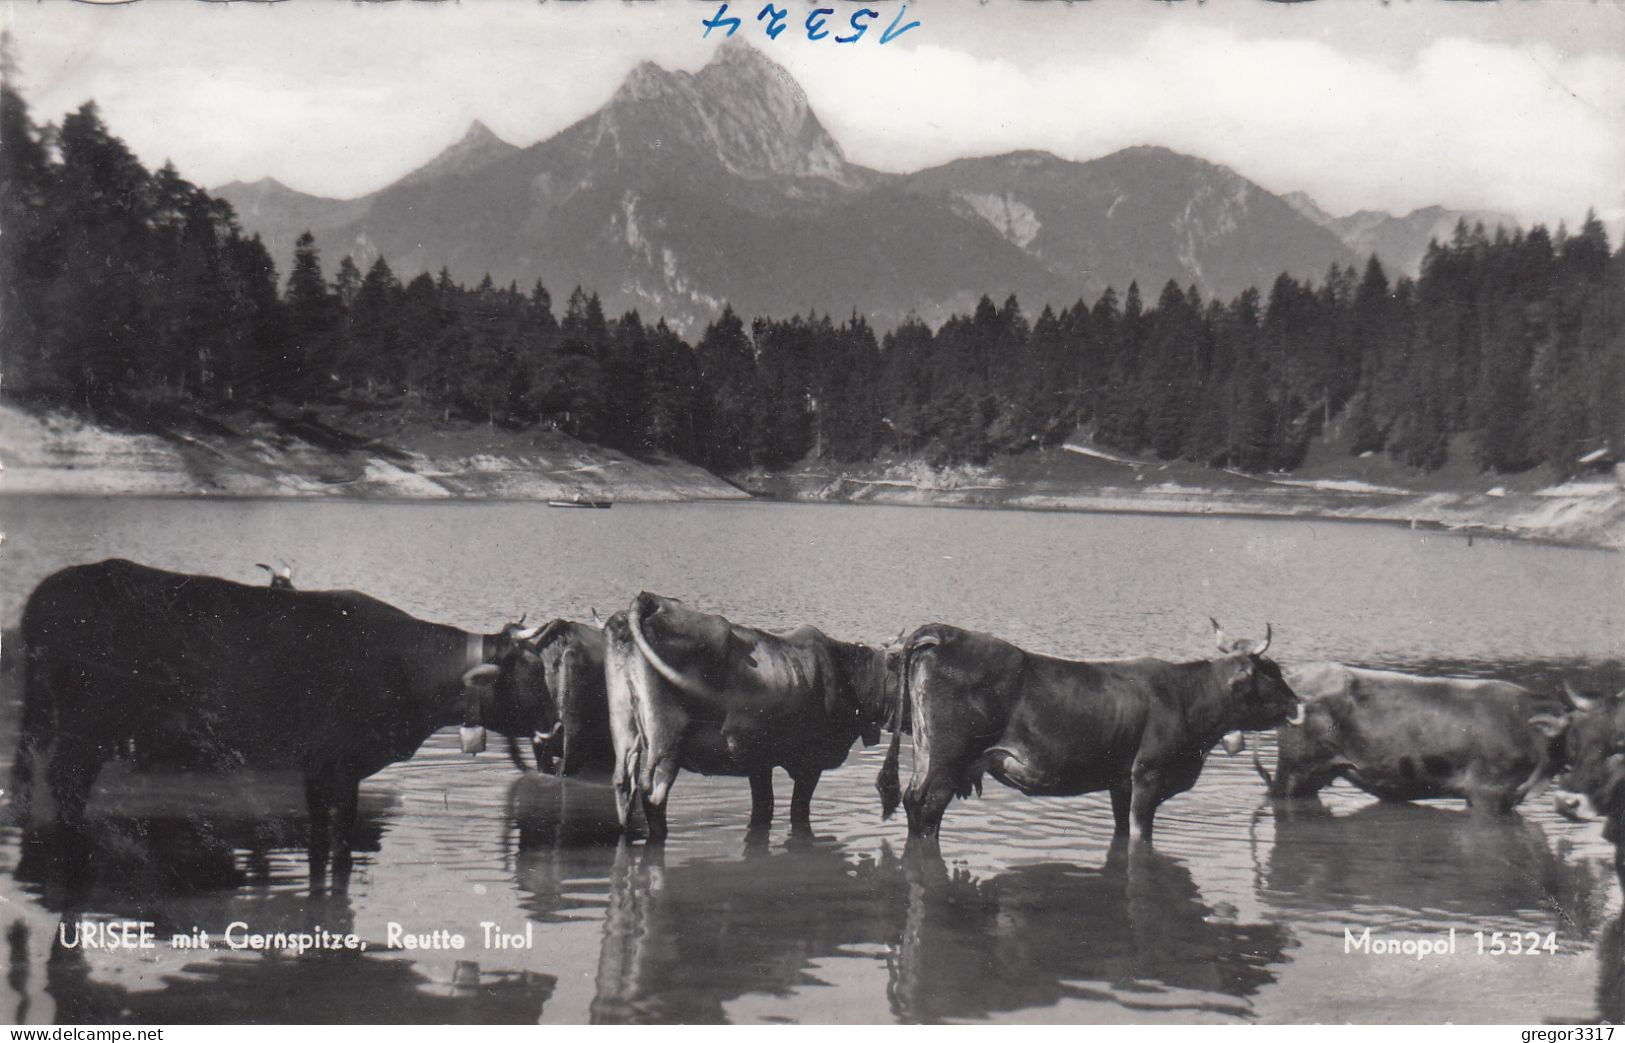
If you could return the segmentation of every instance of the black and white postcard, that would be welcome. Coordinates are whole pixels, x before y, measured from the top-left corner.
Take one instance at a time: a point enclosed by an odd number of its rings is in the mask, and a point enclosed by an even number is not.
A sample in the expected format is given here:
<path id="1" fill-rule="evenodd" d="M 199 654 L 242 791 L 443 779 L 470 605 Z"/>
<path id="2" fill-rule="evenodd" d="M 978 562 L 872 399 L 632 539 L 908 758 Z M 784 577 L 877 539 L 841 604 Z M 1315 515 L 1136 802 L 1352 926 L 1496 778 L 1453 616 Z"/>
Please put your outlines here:
<path id="1" fill-rule="evenodd" d="M 210 1024 L 1139 1024 L 1482 1023 L 1589 1027 L 1625 1018 L 1625 282 L 1625 6 L 1620 2 L 717 0 L 448 3 L 0 3 L 0 926 L 7 968 L 0 1021 L 98 1027 Z"/>

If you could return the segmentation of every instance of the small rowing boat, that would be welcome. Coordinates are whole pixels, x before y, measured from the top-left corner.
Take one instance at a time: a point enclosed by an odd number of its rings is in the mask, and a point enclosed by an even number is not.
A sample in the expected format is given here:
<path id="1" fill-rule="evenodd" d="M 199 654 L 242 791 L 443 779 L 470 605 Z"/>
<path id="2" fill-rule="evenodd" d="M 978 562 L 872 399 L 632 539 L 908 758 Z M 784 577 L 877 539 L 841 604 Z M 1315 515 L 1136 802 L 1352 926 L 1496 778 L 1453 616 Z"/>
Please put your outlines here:
<path id="1" fill-rule="evenodd" d="M 605 509 L 611 508 L 614 504 L 613 500 L 607 499 L 592 499 L 580 493 L 570 499 L 548 500 L 549 507 Z"/>

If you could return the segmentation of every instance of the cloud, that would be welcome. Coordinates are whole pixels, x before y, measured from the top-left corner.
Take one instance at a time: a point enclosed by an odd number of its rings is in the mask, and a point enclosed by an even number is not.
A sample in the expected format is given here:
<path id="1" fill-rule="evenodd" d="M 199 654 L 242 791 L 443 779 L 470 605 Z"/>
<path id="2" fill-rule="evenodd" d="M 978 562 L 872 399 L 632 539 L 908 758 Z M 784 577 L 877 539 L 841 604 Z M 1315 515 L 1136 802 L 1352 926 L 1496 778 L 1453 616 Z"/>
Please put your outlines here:
<path id="1" fill-rule="evenodd" d="M 1625 22 L 1614 9 L 1592 5 L 1464 11 L 1448 4 L 1373 7 L 1267 4 L 1180 6 L 1102 2 L 1083 5 L 910 6 L 925 25 L 895 43 L 837 47 L 741 32 L 800 80 L 820 116 L 855 161 L 889 170 L 911 170 L 967 155 L 1036 148 L 1083 160 L 1134 144 L 1160 144 L 1228 165 L 1275 191 L 1306 190 L 1334 214 L 1368 207 L 1401 212 L 1435 203 L 1508 212 L 1525 221 L 1577 220 L 1587 207 L 1625 214 Z M 697 30 L 707 4 L 258 5 L 141 4 L 109 11 L 81 5 L 13 5 L 0 12 L 16 28 L 26 84 L 37 115 L 46 119 L 95 96 L 109 125 L 150 164 L 172 157 L 184 174 L 206 185 L 269 175 L 323 195 L 356 195 L 384 185 L 437 153 L 477 117 L 512 142 L 528 146 L 601 106 L 635 62 L 649 57 L 671 68 L 696 69 L 716 47 Z"/>
<path id="2" fill-rule="evenodd" d="M 903 61 L 894 55 L 853 55 L 855 68 L 805 73 L 809 93 L 854 160 L 901 171 L 962 156 L 1036 146 L 1082 160 L 1134 144 L 1157 143 L 1228 165 L 1276 191 L 1307 189 L 1332 213 L 1372 207 L 1402 211 L 1436 203 L 1509 212 L 1523 220 L 1574 219 L 1588 206 L 1615 208 L 1625 201 L 1625 56 L 1565 57 L 1554 50 L 1449 38 L 1430 42 L 1406 63 L 1350 53 L 1316 40 L 1252 40 L 1229 30 L 1169 25 L 1115 54 L 1084 62 L 1019 63 L 937 46 L 916 46 Z"/>

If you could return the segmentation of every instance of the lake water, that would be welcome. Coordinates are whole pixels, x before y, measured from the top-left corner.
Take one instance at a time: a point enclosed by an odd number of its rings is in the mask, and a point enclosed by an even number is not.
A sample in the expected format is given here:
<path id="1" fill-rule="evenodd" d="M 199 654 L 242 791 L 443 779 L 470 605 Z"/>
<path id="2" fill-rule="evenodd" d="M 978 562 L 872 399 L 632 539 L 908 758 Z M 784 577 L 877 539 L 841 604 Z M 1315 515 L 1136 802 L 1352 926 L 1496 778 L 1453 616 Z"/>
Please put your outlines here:
<path id="1" fill-rule="evenodd" d="M 106 769 L 92 804 L 106 862 L 83 916 L 155 920 L 161 945 L 138 953 L 52 949 L 64 911 L 46 888 L 16 881 L 17 830 L 0 831 L 0 919 L 11 957 L 0 1021 L 930 1022 L 989 1019 L 1044 1022 L 1617 1021 L 1625 1007 L 1619 889 L 1599 827 L 1562 821 L 1539 799 L 1504 821 L 1472 818 L 1454 801 L 1387 807 L 1339 783 L 1317 804 L 1272 808 L 1247 758 L 1213 754 L 1197 787 L 1161 808 L 1155 846 L 1113 846 L 1105 796 L 1043 801 L 998 786 L 948 809 L 939 855 L 906 846 L 902 821 L 881 822 L 872 783 L 884 747 L 858 751 L 817 789 L 810 837 L 788 830 L 788 779 L 779 778 L 781 819 L 766 837 L 748 838 L 746 782 L 682 775 L 672 793 L 672 837 L 663 850 L 615 844 L 607 789 L 517 774 L 502 755 L 459 756 L 453 729 L 362 785 L 362 852 L 347 894 L 310 893 L 302 850 L 302 800 L 292 780 L 177 778 Z M 613 511 L 550 510 L 538 505 L 0 498 L 0 625 L 14 627 L 29 589 L 58 566 L 117 554 L 160 566 L 263 583 L 254 561 L 290 560 L 299 586 L 360 588 L 425 618 L 488 631 L 516 616 L 608 614 L 645 588 L 763 627 L 814 622 L 836 637 L 877 642 L 934 619 L 993 632 L 1034 650 L 1078 657 L 1208 655 L 1212 614 L 1237 636 L 1275 630 L 1274 657 L 1501 676 L 1550 689 L 1564 676 L 1592 689 L 1625 685 L 1625 556 L 1329 522 L 769 504 L 618 505 Z M 367 940 L 367 953 L 291 955 L 227 949 L 220 936 L 233 921 L 257 932 L 325 929 Z M 1344 954 L 1344 931 L 1387 939 L 1456 937 L 1456 953 L 1427 958 Z M 1551 934 L 1555 953 L 1478 955 L 1477 931 Z M 458 932 L 465 949 L 387 949 L 392 922 L 415 934 Z M 488 948 L 482 926 L 532 937 L 533 948 Z M 0 769 L 9 772 L 16 716 L 7 700 Z M 210 949 L 175 948 L 172 934 L 208 931 Z"/>

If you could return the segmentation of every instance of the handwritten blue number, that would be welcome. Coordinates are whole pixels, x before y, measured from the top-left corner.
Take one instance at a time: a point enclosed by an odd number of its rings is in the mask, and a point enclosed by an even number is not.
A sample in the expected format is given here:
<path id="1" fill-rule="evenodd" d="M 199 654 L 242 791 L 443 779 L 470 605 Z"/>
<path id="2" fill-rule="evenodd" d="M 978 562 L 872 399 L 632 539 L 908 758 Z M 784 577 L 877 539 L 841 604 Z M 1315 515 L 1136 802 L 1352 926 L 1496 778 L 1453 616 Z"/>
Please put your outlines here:
<path id="1" fill-rule="evenodd" d="M 788 8 L 781 10 L 777 9 L 772 3 L 768 3 L 757 15 L 757 22 L 769 18 L 769 24 L 765 31 L 770 39 L 776 39 L 786 27 L 785 23 L 789 13 Z"/>
<path id="2" fill-rule="evenodd" d="M 882 33 L 879 43 L 883 45 L 898 37 L 921 24 L 918 20 L 910 22 L 900 28 L 897 28 L 908 10 L 905 4 L 891 23 Z"/>
<path id="3" fill-rule="evenodd" d="M 725 27 L 727 31 L 726 35 L 731 37 L 743 22 L 737 17 L 725 17 L 728 9 L 728 3 L 722 3 L 712 17 L 702 23 L 705 29 L 702 38 L 708 37 L 711 31 L 716 28 Z"/>
<path id="4" fill-rule="evenodd" d="M 819 7 L 810 12 L 806 20 L 805 25 L 808 40 L 815 41 L 823 38 L 829 35 L 828 31 L 822 27 L 826 24 L 826 19 L 822 16 L 835 13 L 833 8 Z"/>
<path id="5" fill-rule="evenodd" d="M 851 35 L 836 37 L 835 42 L 839 44 L 854 43 L 861 39 L 868 28 L 868 24 L 860 23 L 859 19 L 866 17 L 871 20 L 879 16 L 879 12 L 873 9 L 863 8 L 851 14 L 850 23 L 854 31 Z"/>

